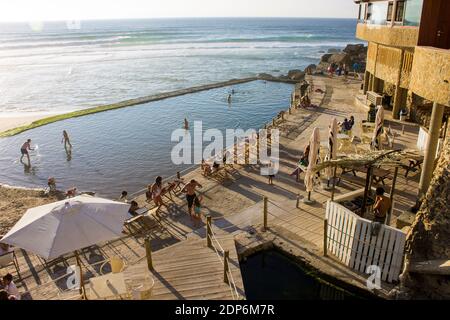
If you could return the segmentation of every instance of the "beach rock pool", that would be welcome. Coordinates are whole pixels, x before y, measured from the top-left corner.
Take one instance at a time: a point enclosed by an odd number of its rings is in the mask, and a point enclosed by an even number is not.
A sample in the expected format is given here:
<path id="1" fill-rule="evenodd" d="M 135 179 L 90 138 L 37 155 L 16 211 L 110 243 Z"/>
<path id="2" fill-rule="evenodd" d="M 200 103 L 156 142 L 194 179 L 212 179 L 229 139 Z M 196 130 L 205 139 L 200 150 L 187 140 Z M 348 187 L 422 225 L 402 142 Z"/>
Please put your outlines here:
<path id="1" fill-rule="evenodd" d="M 247 299 L 250 300 L 356 300 L 365 299 L 360 295 L 356 294 L 322 280 L 314 275 L 307 268 L 281 253 L 276 250 L 266 250 L 254 254 L 248 257 L 245 261 L 240 263 L 241 271 Z"/>
<path id="2" fill-rule="evenodd" d="M 98 195 L 106 197 L 118 197 L 123 189 L 131 193 L 144 188 L 146 184 L 152 183 L 157 175 L 168 177 L 190 166 L 188 165 L 175 165 L 171 160 L 171 150 L 177 143 L 171 141 L 172 132 L 182 127 L 185 116 L 191 124 L 195 121 L 202 121 L 203 129 L 217 128 L 223 132 L 227 129 L 258 129 L 267 123 L 281 111 L 289 107 L 293 85 L 281 83 L 254 81 L 248 83 L 205 91 L 96 114 L 84 117 L 68 119 L 24 132 L 16 136 L 0 139 L 0 183 L 18 186 L 33 187 L 46 187 L 48 177 L 55 177 L 59 189 L 76 186 L 80 191 L 95 191 Z M 38 146 L 37 150 L 31 152 L 31 167 L 25 166 L 19 162 L 21 146 L 28 138 L 32 139 L 32 146 Z M 63 130 L 68 130 L 73 147 L 72 154 L 68 156 L 61 141 Z M 226 98 L 234 91 L 230 105 Z"/>

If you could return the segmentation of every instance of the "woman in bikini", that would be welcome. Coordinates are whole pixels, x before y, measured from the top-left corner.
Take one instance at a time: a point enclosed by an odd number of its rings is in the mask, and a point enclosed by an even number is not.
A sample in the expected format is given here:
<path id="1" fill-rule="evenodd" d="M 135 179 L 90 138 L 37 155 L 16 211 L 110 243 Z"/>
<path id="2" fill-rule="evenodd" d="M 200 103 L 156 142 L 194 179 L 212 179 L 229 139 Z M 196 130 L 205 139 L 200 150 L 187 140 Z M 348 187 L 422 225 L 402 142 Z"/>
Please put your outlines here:
<path id="1" fill-rule="evenodd" d="M 162 206 L 165 206 L 164 202 L 162 200 L 162 196 L 165 192 L 165 188 L 162 187 L 162 177 L 158 176 L 155 181 L 151 188 L 152 197 L 154 202 L 158 207 L 157 212 L 159 211 Z"/>

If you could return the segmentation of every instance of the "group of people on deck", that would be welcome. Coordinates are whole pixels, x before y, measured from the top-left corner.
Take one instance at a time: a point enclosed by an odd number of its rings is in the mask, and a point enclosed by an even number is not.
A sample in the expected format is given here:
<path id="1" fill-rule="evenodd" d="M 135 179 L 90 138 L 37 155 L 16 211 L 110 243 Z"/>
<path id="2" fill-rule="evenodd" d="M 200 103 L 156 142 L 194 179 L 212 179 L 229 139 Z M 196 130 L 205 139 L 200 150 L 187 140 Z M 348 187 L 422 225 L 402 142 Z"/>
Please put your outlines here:
<path id="1" fill-rule="evenodd" d="M 167 186 L 163 186 L 163 180 L 161 176 L 158 176 L 153 184 L 148 185 L 145 195 L 147 202 L 152 202 L 157 206 L 156 214 L 159 214 L 161 207 L 168 207 L 163 200 L 163 196 L 167 193 L 173 191 L 183 181 L 178 172 L 176 181 L 170 182 Z M 188 207 L 188 210 L 191 220 L 194 220 L 194 225 L 197 226 L 201 221 L 201 207 L 202 197 L 196 194 L 196 188 L 202 188 L 202 185 L 195 180 L 193 178 L 189 183 L 185 184 L 181 192 L 186 194 L 186 198 Z M 128 211 L 128 219 L 138 216 L 139 204 L 134 200 L 130 202 L 130 207 Z M 127 197 L 128 193 L 124 190 L 118 200 L 127 203 L 128 203 Z"/>

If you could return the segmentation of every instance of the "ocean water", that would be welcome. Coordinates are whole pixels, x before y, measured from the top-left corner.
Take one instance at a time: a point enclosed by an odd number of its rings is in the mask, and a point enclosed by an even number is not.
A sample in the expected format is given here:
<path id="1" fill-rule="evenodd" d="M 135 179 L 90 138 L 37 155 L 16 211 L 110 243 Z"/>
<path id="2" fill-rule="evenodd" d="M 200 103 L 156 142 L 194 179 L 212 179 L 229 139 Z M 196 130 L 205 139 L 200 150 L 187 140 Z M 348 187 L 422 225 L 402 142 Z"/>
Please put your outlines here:
<path id="1" fill-rule="evenodd" d="M 225 135 L 225 129 L 257 129 L 268 123 L 282 110 L 289 108 L 293 85 L 260 81 L 254 81 L 248 83 L 205 91 L 77 118 L 65 120 L 24 132 L 16 136 L 0 139 L 0 183 L 30 187 L 46 187 L 48 177 L 55 177 L 58 189 L 66 189 L 75 186 L 82 191 L 94 191 L 101 196 L 117 198 L 123 189 L 133 193 L 154 182 L 156 176 L 160 175 L 165 179 L 192 165 L 175 165 L 171 158 L 172 148 L 178 143 L 171 139 L 173 130 L 182 128 L 184 117 L 188 119 L 191 125 L 190 132 L 193 142 L 194 137 L 192 124 L 196 121 L 202 121 L 203 132 L 208 129 L 218 129 Z M 32 146 L 38 146 L 38 150 L 31 151 L 31 169 L 19 162 L 21 146 L 28 138 L 32 138 Z M 72 153 L 69 158 L 61 141 L 63 130 L 68 130 L 73 148 Z M 226 98 L 233 90 L 232 101 L 229 105 Z M 204 142 L 203 148 L 211 143 Z"/>
<path id="2" fill-rule="evenodd" d="M 312 63 L 317 63 L 323 53 L 331 48 L 342 48 L 348 43 L 358 43 L 354 36 L 356 20 L 334 19 L 248 19 L 208 18 L 204 19 L 167 19 L 100 21 L 81 21 L 80 29 L 68 28 L 66 22 L 54 22 L 41 25 L 15 24 L 0 24 L 0 115 L 16 115 L 25 112 L 65 112 L 147 95 L 214 82 L 256 75 L 263 72 L 277 75 L 295 68 L 303 68 Z"/>

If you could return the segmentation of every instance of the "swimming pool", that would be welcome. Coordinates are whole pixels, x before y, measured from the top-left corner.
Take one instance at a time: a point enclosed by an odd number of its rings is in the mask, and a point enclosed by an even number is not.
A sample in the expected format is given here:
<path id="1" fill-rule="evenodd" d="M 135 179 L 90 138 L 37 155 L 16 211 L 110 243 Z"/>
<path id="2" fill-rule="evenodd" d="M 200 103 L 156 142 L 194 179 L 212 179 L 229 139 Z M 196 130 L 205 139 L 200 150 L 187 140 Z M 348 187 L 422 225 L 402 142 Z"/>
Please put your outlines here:
<path id="1" fill-rule="evenodd" d="M 299 264 L 283 254 L 275 250 L 266 250 L 254 254 L 248 257 L 246 261 L 240 263 L 241 270 L 247 299 L 250 300 L 358 300 L 370 298 L 369 295 L 363 296 L 359 294 L 352 293 L 342 288 L 335 286 L 312 275 L 306 267 Z"/>
<path id="2" fill-rule="evenodd" d="M 273 82 L 255 81 L 247 83 L 200 92 L 78 118 L 69 119 L 51 124 L 22 133 L 16 136 L 0 139 L 0 183 L 30 187 L 46 187 L 48 177 L 52 176 L 56 178 L 59 189 L 75 186 L 80 190 L 96 191 L 98 195 L 109 197 L 117 197 L 123 189 L 131 193 L 143 188 L 147 184 L 153 182 L 157 175 L 165 177 L 171 176 L 189 166 L 172 164 L 171 151 L 176 142 L 171 141 L 172 130 L 181 128 L 185 117 L 191 122 L 202 120 L 204 130 L 216 127 L 223 132 L 227 129 L 257 129 L 267 123 L 282 110 L 286 110 L 289 106 L 293 85 Z M 38 145 L 38 150 L 31 152 L 31 169 L 19 163 L 20 147 L 28 138 L 32 139 L 32 146 Z M 68 157 L 61 141 L 63 130 L 68 130 L 73 146 L 72 156 Z M 227 101 L 227 97 L 234 90 L 231 105 Z"/>

